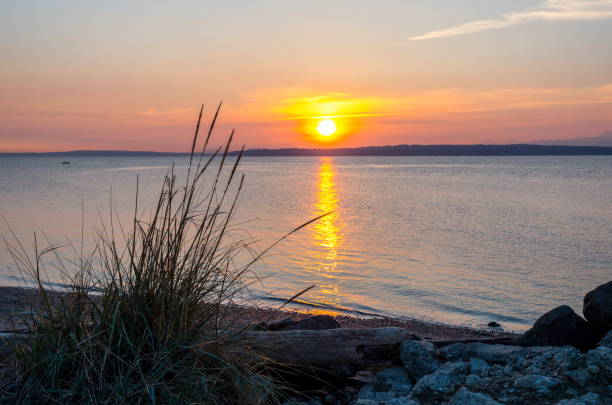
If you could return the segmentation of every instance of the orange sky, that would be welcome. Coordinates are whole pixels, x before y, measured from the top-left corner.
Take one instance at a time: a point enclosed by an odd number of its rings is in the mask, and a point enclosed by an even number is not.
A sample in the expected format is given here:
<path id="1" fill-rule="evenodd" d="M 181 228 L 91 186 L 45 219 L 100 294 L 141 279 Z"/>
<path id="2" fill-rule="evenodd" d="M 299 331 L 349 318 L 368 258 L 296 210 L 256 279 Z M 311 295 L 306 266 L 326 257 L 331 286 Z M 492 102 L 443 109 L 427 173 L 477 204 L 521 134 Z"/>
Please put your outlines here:
<path id="1" fill-rule="evenodd" d="M 219 100 L 224 100 L 218 139 L 235 127 L 238 141 L 251 148 L 268 147 L 358 146 L 412 143 L 508 143 L 593 136 L 612 128 L 612 53 L 610 49 L 612 1 L 601 1 L 597 9 L 574 0 L 497 2 L 479 1 L 462 8 L 455 2 L 388 2 L 383 8 L 368 2 L 315 1 L 302 5 L 271 1 L 218 4 L 185 0 L 171 4 L 159 1 L 129 5 L 113 1 L 95 5 L 72 1 L 20 3 L 0 5 L 0 45 L 5 59 L 0 67 L 0 152 L 108 149 L 186 151 L 199 104 L 205 103 L 208 118 Z M 316 129 L 318 121 L 330 117 L 337 124 L 337 132 L 324 144 Z"/>

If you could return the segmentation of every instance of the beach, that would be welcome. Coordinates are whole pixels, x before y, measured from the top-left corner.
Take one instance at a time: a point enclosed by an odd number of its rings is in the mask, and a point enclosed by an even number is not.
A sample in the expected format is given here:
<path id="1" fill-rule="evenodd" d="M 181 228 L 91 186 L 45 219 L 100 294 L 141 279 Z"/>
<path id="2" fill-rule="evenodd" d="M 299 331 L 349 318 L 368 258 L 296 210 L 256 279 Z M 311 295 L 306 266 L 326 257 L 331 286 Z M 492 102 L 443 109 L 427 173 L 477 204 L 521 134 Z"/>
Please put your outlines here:
<path id="1" fill-rule="evenodd" d="M 515 333 L 505 332 L 497 327 L 489 330 L 439 324 L 431 322 L 415 320 L 405 320 L 380 316 L 370 317 L 357 317 L 342 315 L 332 316 L 342 328 L 373 328 L 392 327 L 403 328 L 416 335 L 421 336 L 425 339 L 437 340 L 452 339 L 467 339 L 487 337 L 508 337 L 519 336 Z M 38 300 L 37 291 L 29 288 L 13 287 L 0 287 L 0 331 L 4 333 L 23 328 L 23 315 L 36 308 Z M 255 325 L 265 322 L 273 322 L 288 318 L 297 321 L 303 320 L 318 314 L 314 312 L 300 312 L 288 310 L 280 310 L 273 307 L 233 306 L 227 313 L 229 324 L 242 326 Z"/>

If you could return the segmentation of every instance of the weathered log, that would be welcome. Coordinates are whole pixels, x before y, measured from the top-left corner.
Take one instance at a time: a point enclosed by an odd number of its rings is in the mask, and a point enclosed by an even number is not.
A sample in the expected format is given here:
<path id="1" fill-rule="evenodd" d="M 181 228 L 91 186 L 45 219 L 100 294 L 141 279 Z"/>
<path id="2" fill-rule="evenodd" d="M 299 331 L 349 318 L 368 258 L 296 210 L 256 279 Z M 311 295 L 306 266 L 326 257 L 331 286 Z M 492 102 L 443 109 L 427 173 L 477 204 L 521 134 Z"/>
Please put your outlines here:
<path id="1" fill-rule="evenodd" d="M 438 348 L 446 346 L 457 343 L 461 343 L 465 344 L 470 343 L 501 344 L 506 345 L 521 346 L 525 345 L 520 342 L 519 337 L 489 337 L 485 338 L 458 339 L 440 340 L 428 340 Z"/>
<path id="2" fill-rule="evenodd" d="M 405 340 L 419 340 L 421 339 L 404 328 L 389 327 L 385 328 L 363 328 L 353 329 L 345 328 L 322 330 L 266 331 L 247 331 L 243 337 L 247 339 L 252 348 L 273 361 L 287 364 L 315 366 L 321 367 L 337 365 L 376 366 L 389 366 L 400 361 L 399 350 L 400 343 Z M 510 337 L 485 338 L 473 339 L 430 340 L 437 348 L 456 343 L 478 343 L 496 344 L 519 345 L 516 338 Z M 5 351 L 8 347 L 9 341 L 29 339 L 21 330 L 12 330 L 11 333 L 0 333 L 0 351 Z"/>
<path id="3" fill-rule="evenodd" d="M 419 339 L 404 328 L 387 328 L 353 329 L 346 328 L 325 330 L 267 331 L 257 331 L 247 332 L 246 336 L 253 348 L 274 361 L 291 364 L 318 366 L 343 365 L 378 366 L 389 366 L 399 359 L 399 346 L 402 341 L 412 339 Z"/>

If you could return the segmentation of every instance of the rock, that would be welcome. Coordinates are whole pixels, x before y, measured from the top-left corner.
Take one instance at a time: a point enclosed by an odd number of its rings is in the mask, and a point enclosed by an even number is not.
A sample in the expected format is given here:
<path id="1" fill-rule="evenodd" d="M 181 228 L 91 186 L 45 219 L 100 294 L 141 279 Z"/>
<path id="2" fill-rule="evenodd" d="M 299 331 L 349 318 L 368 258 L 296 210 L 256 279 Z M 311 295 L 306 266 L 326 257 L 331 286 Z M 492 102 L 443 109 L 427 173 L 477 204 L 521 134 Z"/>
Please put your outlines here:
<path id="1" fill-rule="evenodd" d="M 524 350 L 522 347 L 516 346 L 497 344 L 471 343 L 466 344 L 458 343 L 441 348 L 441 353 L 449 360 L 453 361 L 460 360 L 467 360 L 472 357 L 482 359 L 489 362 L 505 364 L 509 359 L 511 355 Z"/>
<path id="2" fill-rule="evenodd" d="M 530 374 L 532 375 L 527 375 L 518 377 L 514 382 L 513 386 L 518 389 L 537 390 L 545 389 L 548 390 L 557 386 L 561 384 L 560 380 L 556 378 L 539 375 Z"/>
<path id="3" fill-rule="evenodd" d="M 585 295 L 583 302 L 583 313 L 586 319 L 590 322 L 602 329 L 604 333 L 612 329 L 612 280 L 599 286 Z"/>
<path id="4" fill-rule="evenodd" d="M 375 400 L 365 399 L 357 399 L 354 403 L 353 401 L 353 405 L 380 405 L 380 403 L 379 402 Z"/>
<path id="5" fill-rule="evenodd" d="M 585 369 L 589 376 L 586 387 L 588 392 L 595 392 L 604 396 L 612 403 L 612 349 L 604 346 L 601 346 L 586 353 L 586 363 L 587 365 Z"/>
<path id="6" fill-rule="evenodd" d="M 441 364 L 435 359 L 436 349 L 435 347 L 431 342 L 407 340 L 400 344 L 400 355 L 402 362 L 408 373 L 411 376 L 417 380 L 423 376 L 431 373 L 437 369 Z"/>
<path id="7" fill-rule="evenodd" d="M 321 402 L 320 402 L 316 400 L 304 400 L 292 398 L 282 403 L 282 405 L 321 405 Z"/>
<path id="8" fill-rule="evenodd" d="M 612 348 L 612 330 L 611 330 L 606 333 L 606 335 L 598 342 L 597 346 L 604 346 L 610 348 Z"/>
<path id="9" fill-rule="evenodd" d="M 266 330 L 276 331 L 281 330 L 292 325 L 296 324 L 297 322 L 290 318 L 283 318 L 283 319 L 275 321 L 269 322 L 264 322 L 263 325 L 268 329 Z"/>
<path id="10" fill-rule="evenodd" d="M 585 387 L 588 383 L 591 376 L 587 371 L 583 369 L 573 370 L 566 372 L 566 377 L 574 384 L 580 387 Z"/>
<path id="11" fill-rule="evenodd" d="M 339 323 L 332 317 L 328 315 L 318 315 L 293 323 L 289 324 L 277 330 L 316 330 L 333 329 L 340 328 Z"/>
<path id="12" fill-rule="evenodd" d="M 470 370 L 472 374 L 477 373 L 480 371 L 488 369 L 490 367 L 488 363 L 484 360 L 479 358 L 470 358 L 469 361 Z"/>
<path id="13" fill-rule="evenodd" d="M 336 398 L 333 394 L 329 393 L 330 394 L 325 395 L 323 399 L 323 404 L 326 405 L 335 405 L 336 403 Z"/>
<path id="14" fill-rule="evenodd" d="M 451 399 L 446 405 L 501 405 L 501 403 L 495 400 L 489 396 L 485 394 L 479 393 L 475 393 L 470 391 L 464 387 L 459 390 Z"/>
<path id="15" fill-rule="evenodd" d="M 434 372 L 423 376 L 415 385 L 411 393 L 412 397 L 429 401 L 436 400 L 440 401 L 448 398 L 465 380 L 465 374 L 469 368 L 466 362 L 448 362 Z"/>
<path id="16" fill-rule="evenodd" d="M 394 393 L 408 395 L 413 386 L 410 382 L 409 376 L 405 369 L 401 367 L 391 367 L 381 371 L 376 374 L 376 382 L 374 387 L 376 391 L 384 392 L 385 391 L 390 391 Z"/>
<path id="17" fill-rule="evenodd" d="M 552 376 L 561 376 L 570 370 L 574 370 L 585 366 L 586 357 L 575 348 L 570 346 L 564 346 L 560 347 L 550 347 L 543 353 L 530 359 L 524 363 L 525 370 L 530 374 L 540 374 Z"/>
<path id="18" fill-rule="evenodd" d="M 557 403 L 557 405 L 599 405 L 600 403 L 599 396 L 594 393 L 588 393 L 580 397 L 574 397 L 576 398 L 562 400 Z"/>
<path id="19" fill-rule="evenodd" d="M 412 399 L 406 398 L 394 398 L 387 402 L 387 405 L 420 405 L 418 402 Z"/>
<path id="20" fill-rule="evenodd" d="M 494 321 L 492 321 L 487 324 L 488 327 L 493 327 L 498 328 L 502 326 L 498 323 Z"/>
<path id="21" fill-rule="evenodd" d="M 573 311 L 570 307 L 564 305 L 553 309 L 543 315 L 534 323 L 533 327 L 524 334 L 520 340 L 520 344 L 535 346 L 559 346 L 570 345 L 584 351 L 594 347 L 596 343 L 601 337 L 599 332 Z"/>
<path id="22" fill-rule="evenodd" d="M 380 392 L 376 391 L 372 385 L 364 385 L 360 390 L 357 395 L 357 400 L 368 400 L 378 402 L 387 401 L 393 398 L 392 394 L 388 392 Z"/>
<path id="23" fill-rule="evenodd" d="M 490 385 L 491 379 L 478 376 L 478 375 L 471 374 L 466 377 L 464 384 L 469 388 L 474 389 L 478 389 L 482 387 L 482 386 L 486 386 Z"/>

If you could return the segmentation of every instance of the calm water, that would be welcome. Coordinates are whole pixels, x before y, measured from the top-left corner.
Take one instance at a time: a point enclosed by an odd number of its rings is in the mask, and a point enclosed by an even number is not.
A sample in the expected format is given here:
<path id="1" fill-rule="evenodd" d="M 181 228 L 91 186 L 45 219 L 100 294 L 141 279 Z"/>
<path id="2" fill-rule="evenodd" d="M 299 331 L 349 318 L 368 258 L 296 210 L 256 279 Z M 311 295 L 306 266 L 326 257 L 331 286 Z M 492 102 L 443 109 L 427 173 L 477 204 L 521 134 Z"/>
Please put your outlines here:
<path id="1" fill-rule="evenodd" d="M 335 212 L 279 245 L 257 270 L 265 277 L 263 285 L 254 286 L 254 292 L 269 299 L 285 298 L 310 285 L 317 285 L 302 298 L 312 304 L 457 324 L 481 326 L 495 320 L 508 329 L 524 329 L 548 308 L 567 303 L 580 312 L 582 296 L 595 286 L 612 278 L 612 157 L 339 157 L 327 158 L 310 157 L 304 158 L 248 158 L 241 167 L 246 176 L 246 187 L 242 195 L 239 220 L 250 220 L 238 227 L 258 239 L 262 249 L 285 232 L 320 213 Z M 87 233 L 98 223 L 98 210 L 107 213 L 112 187 L 112 203 L 120 217 L 128 218 L 133 209 L 134 184 L 139 173 L 143 206 L 152 201 L 160 181 L 174 160 L 180 172 L 188 160 L 180 158 L 71 158 L 71 166 L 60 165 L 62 158 L 0 158 L 0 212 L 28 245 L 33 230 L 44 231 L 51 240 L 80 242 L 82 204 Z M 0 280 L 5 284 L 15 284 L 15 269 L 5 249 L 0 250 Z M 7 237 L 6 225 L 1 224 L 0 231 Z"/>

